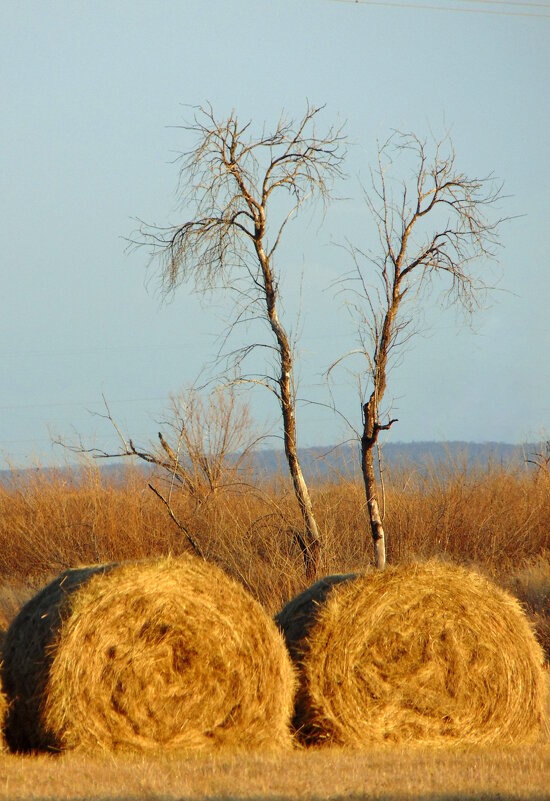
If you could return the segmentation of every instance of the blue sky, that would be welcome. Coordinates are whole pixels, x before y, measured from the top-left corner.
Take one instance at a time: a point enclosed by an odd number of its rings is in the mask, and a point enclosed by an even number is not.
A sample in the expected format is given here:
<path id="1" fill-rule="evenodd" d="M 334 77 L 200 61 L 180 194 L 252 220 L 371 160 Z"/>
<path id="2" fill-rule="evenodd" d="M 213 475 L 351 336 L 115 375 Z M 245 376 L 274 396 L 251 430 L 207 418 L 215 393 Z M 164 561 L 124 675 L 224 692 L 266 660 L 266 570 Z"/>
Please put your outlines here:
<path id="1" fill-rule="evenodd" d="M 376 140 L 395 128 L 427 135 L 451 131 L 459 168 L 475 176 L 494 172 L 506 183 L 499 213 L 517 218 L 502 227 L 498 289 L 469 329 L 434 299 L 422 315 L 422 330 L 389 378 L 393 416 L 400 418 L 391 432 L 391 440 L 456 440 L 521 442 L 548 435 L 550 427 L 550 269 L 547 240 L 550 216 L 550 3 L 524 4 L 525 16 L 476 12 L 521 9 L 521 5 L 460 2 L 383 4 L 349 3 L 332 0 L 188 0 L 177 2 L 4 2 L 0 6 L 0 58 L 2 125 L 0 216 L 3 234 L 0 315 L 0 453 L 5 462 L 53 461 L 64 456 L 50 444 L 50 431 L 70 438 L 75 431 L 91 444 L 108 447 L 115 443 L 108 424 L 88 412 L 100 412 L 103 392 L 123 429 L 142 442 L 154 437 L 170 393 L 192 384 L 214 353 L 227 309 L 221 300 L 201 305 L 188 287 L 180 288 L 170 303 L 163 303 L 144 251 L 124 252 L 136 217 L 159 223 L 177 220 L 175 154 L 190 145 L 180 126 L 190 114 L 187 106 L 210 102 L 220 117 L 235 109 L 241 118 L 276 123 L 282 109 L 299 117 L 307 101 L 325 105 L 324 123 L 345 121 L 350 142 L 346 182 L 337 188 L 346 199 L 333 206 L 324 219 L 312 211 L 292 224 L 278 264 L 283 280 L 285 324 L 295 329 L 301 275 L 304 297 L 297 355 L 301 397 L 326 401 L 322 375 L 331 360 L 355 344 L 348 314 L 328 286 L 351 265 L 337 245 L 348 238 L 360 247 L 372 244 L 358 179 L 366 180 L 376 155 Z M 299 406 L 300 445 L 332 444 L 348 436 L 339 419 L 320 406 Z M 270 395 L 257 388 L 248 395 L 256 418 L 278 434 L 278 411 Z M 341 409 L 358 424 L 361 409 L 355 384 L 341 375 L 337 389 Z"/>

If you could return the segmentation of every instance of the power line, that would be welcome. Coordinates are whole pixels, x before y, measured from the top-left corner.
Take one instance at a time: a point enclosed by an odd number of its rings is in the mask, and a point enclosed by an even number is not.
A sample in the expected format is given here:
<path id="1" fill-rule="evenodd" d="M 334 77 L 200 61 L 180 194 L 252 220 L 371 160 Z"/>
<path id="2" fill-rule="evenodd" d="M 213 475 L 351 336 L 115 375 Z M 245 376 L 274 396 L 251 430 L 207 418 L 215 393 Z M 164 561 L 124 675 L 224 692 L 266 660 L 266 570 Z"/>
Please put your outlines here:
<path id="1" fill-rule="evenodd" d="M 550 4 L 538 3 L 527 3 L 499 2 L 499 0 L 484 0 L 484 4 L 492 4 L 501 6 L 538 8 L 547 9 L 549 13 L 545 14 L 534 11 L 526 11 L 489 8 L 478 8 L 435 5 L 420 3 L 393 2 L 395 0 L 329 0 L 333 2 L 352 4 L 359 4 L 383 7 L 413 10 L 429 10 L 434 11 L 464 13 L 529 18 L 550 19 L 550 8 Z M 468 2 L 480 4 L 480 0 L 462 0 Z"/>
<path id="2" fill-rule="evenodd" d="M 515 2 L 512 0 L 454 0 L 454 2 L 461 3 L 476 3 L 476 5 L 510 6 L 522 8 L 526 7 L 531 8 L 541 8 L 550 10 L 550 3 L 546 2 Z"/>
<path id="3" fill-rule="evenodd" d="M 72 401 L 43 403 L 23 404 L 18 404 L 4 405 L 0 406 L 0 410 L 15 410 L 24 409 L 47 408 L 91 406 L 96 406 L 101 405 L 104 409 L 104 405 L 101 400 L 97 399 L 93 401 Z M 131 398 L 109 400 L 109 405 L 113 405 L 123 403 L 132 403 L 165 401 L 169 400 L 169 395 L 161 397 L 153 397 Z"/>
<path id="4" fill-rule="evenodd" d="M 5 450 L 4 445 L 38 445 L 49 444 L 53 446 L 58 444 L 50 438 L 38 437 L 37 438 L 5 440 L 0 441 L 0 451 Z M 105 443 L 116 442 L 121 442 L 114 432 L 110 437 L 102 434 L 101 438 L 95 435 L 90 437 L 95 444 L 98 441 Z M 154 426 L 149 432 L 135 432 L 131 435 L 133 440 L 140 438 L 147 438 L 154 439 L 154 433 L 151 432 L 158 430 L 158 426 Z M 97 447 L 94 443 L 91 447 Z"/>
<path id="5" fill-rule="evenodd" d="M 475 3 L 479 5 L 513 6 L 521 8 L 527 7 L 528 8 L 537 8 L 550 9 L 550 3 L 546 2 L 523 2 L 522 0 L 519 2 L 515 2 L 512 0 L 454 0 L 454 2 L 461 3 Z"/>

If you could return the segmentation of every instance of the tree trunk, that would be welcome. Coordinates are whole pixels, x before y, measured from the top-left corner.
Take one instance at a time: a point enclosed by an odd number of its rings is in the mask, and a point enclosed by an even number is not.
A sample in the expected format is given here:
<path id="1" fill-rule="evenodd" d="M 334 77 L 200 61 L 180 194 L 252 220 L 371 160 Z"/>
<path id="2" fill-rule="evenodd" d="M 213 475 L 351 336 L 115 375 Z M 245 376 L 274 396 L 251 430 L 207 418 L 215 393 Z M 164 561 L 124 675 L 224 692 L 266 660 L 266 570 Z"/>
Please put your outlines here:
<path id="1" fill-rule="evenodd" d="M 374 465 L 374 458 L 373 453 L 379 430 L 376 421 L 376 407 L 374 391 L 369 401 L 363 406 L 364 418 L 364 428 L 361 440 L 361 463 L 373 542 L 375 567 L 381 570 L 385 568 L 386 560 L 385 535 L 379 510 Z"/>
<path id="2" fill-rule="evenodd" d="M 279 384 L 281 392 L 281 405 L 284 428 L 284 445 L 295 494 L 305 526 L 305 537 L 298 540 L 302 550 L 307 578 L 312 579 L 316 577 L 319 567 L 321 551 L 319 534 L 308 488 L 302 473 L 297 453 L 294 405 L 290 378 L 291 372 L 291 355 L 287 344 L 280 349 L 282 368 Z"/>
<path id="3" fill-rule="evenodd" d="M 362 455 L 362 469 L 365 488 L 373 542 L 374 554 L 374 562 L 377 569 L 384 569 L 386 563 L 385 540 L 385 535 L 380 515 L 378 501 L 374 467 L 373 450 L 371 448 Z"/>
<path id="4" fill-rule="evenodd" d="M 284 431 L 284 448 L 295 493 L 305 527 L 305 536 L 297 536 L 303 554 L 306 576 L 310 581 L 316 577 L 319 569 L 321 550 L 321 543 L 309 491 L 301 470 L 297 453 L 295 406 L 291 380 L 293 365 L 292 355 L 287 335 L 277 315 L 276 302 L 277 295 L 269 260 L 260 241 L 263 234 L 263 218 L 262 225 L 258 224 L 257 238 L 255 244 L 263 274 L 266 303 L 269 322 L 277 341 L 281 372 L 278 380 Z"/>
<path id="5" fill-rule="evenodd" d="M 296 496 L 305 526 L 305 537 L 298 539 L 303 554 L 306 576 L 309 580 L 315 579 L 318 573 L 321 553 L 320 539 L 308 488 L 303 476 L 297 456 L 296 449 L 295 437 L 287 435 L 287 430 L 285 424 L 285 451 Z"/>

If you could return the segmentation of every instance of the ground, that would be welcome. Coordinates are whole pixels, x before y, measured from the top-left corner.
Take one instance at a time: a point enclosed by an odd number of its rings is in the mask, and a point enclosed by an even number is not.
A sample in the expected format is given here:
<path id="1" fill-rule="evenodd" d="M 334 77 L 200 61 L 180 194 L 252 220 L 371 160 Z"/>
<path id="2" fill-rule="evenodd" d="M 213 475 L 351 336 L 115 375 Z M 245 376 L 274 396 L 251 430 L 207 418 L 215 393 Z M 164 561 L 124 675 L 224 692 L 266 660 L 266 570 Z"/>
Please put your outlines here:
<path id="1" fill-rule="evenodd" d="M 450 801 L 456 799 L 499 801 L 550 799 L 550 744 L 529 747 L 429 749 L 416 747 L 379 749 L 362 753 L 328 749 L 275 754 L 232 754 L 185 756 L 180 755 L 102 756 L 92 757 L 73 753 L 62 756 L 21 757 L 8 755 L 0 756 L 0 799 L 31 801 L 93 799 L 97 801 L 171 799 L 267 799 L 387 799 L 433 801 Z"/>

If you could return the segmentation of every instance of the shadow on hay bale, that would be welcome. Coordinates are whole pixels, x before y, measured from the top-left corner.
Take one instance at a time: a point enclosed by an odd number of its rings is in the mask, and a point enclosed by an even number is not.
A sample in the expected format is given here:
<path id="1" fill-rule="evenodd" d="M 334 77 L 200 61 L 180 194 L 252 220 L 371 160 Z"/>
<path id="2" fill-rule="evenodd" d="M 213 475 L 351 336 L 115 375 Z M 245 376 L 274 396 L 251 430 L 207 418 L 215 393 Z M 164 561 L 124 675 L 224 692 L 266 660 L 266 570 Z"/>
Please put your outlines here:
<path id="1" fill-rule="evenodd" d="M 8 710 L 7 699 L 3 691 L 3 687 L 0 681 L 0 752 L 6 750 L 6 744 L 4 734 L 5 722 Z M 2 664 L 0 660 L 0 670 L 1 672 Z"/>
<path id="2" fill-rule="evenodd" d="M 293 707 L 294 674 L 282 637 L 260 605 L 240 586 L 219 569 L 196 558 L 184 557 L 69 571 L 63 574 L 25 605 L 8 630 L 4 646 L 4 685 L 12 705 L 7 720 L 6 735 L 10 748 L 16 751 L 82 749 L 88 750 L 207 749 L 223 746 L 242 748 L 291 745 L 289 725 Z"/>
<path id="3" fill-rule="evenodd" d="M 4 735 L 5 725 L 8 708 L 7 699 L 3 689 L 3 685 L 1 677 L 2 675 L 2 648 L 6 633 L 4 629 L 0 627 L 0 752 L 5 751 L 7 746 L 6 744 Z M 0 626 L 2 622 L 0 619 Z"/>
<path id="4" fill-rule="evenodd" d="M 423 564 L 404 565 L 365 575 L 327 577 L 291 601 L 276 617 L 300 674 L 294 721 L 298 737 L 307 744 L 329 744 L 357 747 L 387 742 L 420 742 L 424 744 L 530 742 L 542 735 L 546 690 L 542 651 L 517 601 L 477 573 L 436 561 Z"/>

